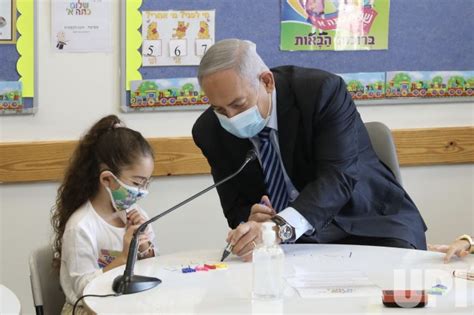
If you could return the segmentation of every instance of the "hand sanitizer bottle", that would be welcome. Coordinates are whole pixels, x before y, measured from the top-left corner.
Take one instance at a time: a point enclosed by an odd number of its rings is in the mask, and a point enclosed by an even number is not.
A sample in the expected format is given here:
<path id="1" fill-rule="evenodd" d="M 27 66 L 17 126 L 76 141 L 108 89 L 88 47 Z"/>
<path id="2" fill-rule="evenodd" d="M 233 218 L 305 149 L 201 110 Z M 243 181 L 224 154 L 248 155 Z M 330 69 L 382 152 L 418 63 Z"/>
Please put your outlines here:
<path id="1" fill-rule="evenodd" d="M 284 284 L 283 274 L 284 266 L 284 253 L 281 247 L 277 244 L 276 240 L 275 223 L 271 222 L 264 222 L 262 225 L 262 238 L 263 242 L 254 249 L 253 254 L 253 289 L 252 296 L 256 299 L 280 299 L 282 296 Z"/>

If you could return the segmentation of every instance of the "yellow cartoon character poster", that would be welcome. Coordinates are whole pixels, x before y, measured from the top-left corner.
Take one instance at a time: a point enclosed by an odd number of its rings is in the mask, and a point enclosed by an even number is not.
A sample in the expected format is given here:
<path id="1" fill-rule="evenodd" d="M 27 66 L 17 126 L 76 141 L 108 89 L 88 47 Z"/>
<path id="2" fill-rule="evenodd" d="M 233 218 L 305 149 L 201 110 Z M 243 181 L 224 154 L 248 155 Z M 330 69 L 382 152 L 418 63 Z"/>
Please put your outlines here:
<path id="1" fill-rule="evenodd" d="M 210 46 L 214 45 L 215 33 L 215 10 L 209 10 L 205 11 L 142 11 L 142 66 L 147 67 L 153 66 L 188 65 L 198 65 L 202 57 Z"/>

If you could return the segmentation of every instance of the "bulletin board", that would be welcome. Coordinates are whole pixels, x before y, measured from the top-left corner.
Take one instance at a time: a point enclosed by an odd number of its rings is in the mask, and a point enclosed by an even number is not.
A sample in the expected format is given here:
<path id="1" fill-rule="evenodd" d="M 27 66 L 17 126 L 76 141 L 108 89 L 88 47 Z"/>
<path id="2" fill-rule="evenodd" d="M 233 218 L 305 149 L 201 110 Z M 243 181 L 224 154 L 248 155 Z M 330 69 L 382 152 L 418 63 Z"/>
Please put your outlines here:
<path id="1" fill-rule="evenodd" d="M 36 1 L 26 0 L 2 0 L 0 8 L 0 54 L 1 58 L 0 67 L 0 115 L 31 114 L 35 114 L 37 107 L 36 34 Z M 5 33 L 1 33 L 6 29 L 9 29 Z M 7 34 L 11 31 L 11 35 Z"/>
<path id="2" fill-rule="evenodd" d="M 205 0 L 192 2 L 183 0 L 122 0 L 122 76 L 121 80 L 122 102 L 122 109 L 129 112 L 130 82 L 134 80 L 159 79 L 182 77 L 196 77 L 197 66 L 178 66 L 142 67 L 140 42 L 141 34 L 141 12 L 148 10 L 215 10 L 215 42 L 227 38 L 238 38 L 251 40 L 257 44 L 257 50 L 269 67 L 284 65 L 294 65 L 321 69 L 339 74 L 356 73 L 404 71 L 474 71 L 474 58 L 472 58 L 472 44 L 474 40 L 472 29 L 472 17 L 474 13 L 474 3 L 470 0 L 456 0 L 444 1 L 422 0 L 413 1 L 403 0 L 391 0 L 390 6 L 388 50 L 360 51 L 301 51 L 293 52 L 280 50 L 280 24 L 282 0 L 241 0 L 237 1 L 225 0 Z M 382 104 L 456 102 L 473 102 L 473 97 L 425 98 L 365 100 L 356 101 L 356 104 Z"/>

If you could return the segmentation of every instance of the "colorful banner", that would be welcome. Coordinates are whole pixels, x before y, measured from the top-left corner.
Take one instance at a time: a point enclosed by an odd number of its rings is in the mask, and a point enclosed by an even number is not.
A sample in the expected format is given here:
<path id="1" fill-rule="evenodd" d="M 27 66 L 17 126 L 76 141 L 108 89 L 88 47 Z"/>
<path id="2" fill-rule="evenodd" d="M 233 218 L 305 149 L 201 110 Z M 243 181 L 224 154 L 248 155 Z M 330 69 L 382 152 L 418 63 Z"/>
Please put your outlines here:
<path id="1" fill-rule="evenodd" d="M 188 107 L 195 107 L 199 105 L 208 105 L 208 99 L 204 94 L 200 87 L 196 78 L 174 78 L 172 79 L 142 80 L 138 81 L 131 81 L 130 102 L 130 108 L 135 109 L 147 108 L 150 109 L 155 108 L 187 106 Z"/>
<path id="2" fill-rule="evenodd" d="M 399 98 L 410 97 L 414 98 L 427 97 L 474 97 L 474 71 L 394 71 L 392 72 L 349 73 L 339 74 L 344 80 L 353 100 L 365 100 L 389 98 Z"/>
<path id="3" fill-rule="evenodd" d="M 0 81 L 0 113 L 21 113 L 23 109 L 22 84 L 20 81 Z"/>
<path id="4" fill-rule="evenodd" d="M 410 71 L 395 71 L 393 72 L 387 72 L 386 81 L 386 93 L 387 97 L 451 97 L 474 96 L 474 71 L 426 71 L 422 72 Z"/>
<path id="5" fill-rule="evenodd" d="M 371 72 L 369 73 L 356 73 L 338 74 L 343 78 L 346 83 L 347 89 L 350 93 L 353 100 L 380 99 L 385 97 L 385 72 Z"/>
<path id="6" fill-rule="evenodd" d="M 390 0 L 282 0 L 281 34 L 280 49 L 293 51 L 302 50 L 379 50 L 388 49 L 388 33 Z"/>
<path id="7" fill-rule="evenodd" d="M 37 76 L 37 68 L 35 64 L 35 29 L 36 25 L 35 20 L 36 13 L 35 6 L 36 1 L 16 0 L 0 0 L 0 108 L 0 115 L 34 114 L 37 110 L 37 98 L 35 83 L 35 79 Z"/>

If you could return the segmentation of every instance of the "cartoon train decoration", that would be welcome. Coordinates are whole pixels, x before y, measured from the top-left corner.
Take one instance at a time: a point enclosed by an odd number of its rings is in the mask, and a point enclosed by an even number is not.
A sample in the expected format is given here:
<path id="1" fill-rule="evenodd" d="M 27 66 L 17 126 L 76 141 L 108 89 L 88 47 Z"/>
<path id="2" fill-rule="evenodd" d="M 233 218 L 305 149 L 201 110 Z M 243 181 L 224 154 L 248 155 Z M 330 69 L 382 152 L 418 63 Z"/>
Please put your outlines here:
<path id="1" fill-rule="evenodd" d="M 207 96 L 196 91 L 179 91 L 179 93 L 174 90 L 148 90 L 143 92 L 143 93 L 137 90 L 132 93 L 130 100 L 130 107 L 145 107 L 168 106 L 200 105 L 208 105 L 209 100 Z"/>

